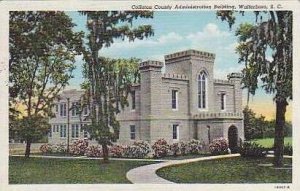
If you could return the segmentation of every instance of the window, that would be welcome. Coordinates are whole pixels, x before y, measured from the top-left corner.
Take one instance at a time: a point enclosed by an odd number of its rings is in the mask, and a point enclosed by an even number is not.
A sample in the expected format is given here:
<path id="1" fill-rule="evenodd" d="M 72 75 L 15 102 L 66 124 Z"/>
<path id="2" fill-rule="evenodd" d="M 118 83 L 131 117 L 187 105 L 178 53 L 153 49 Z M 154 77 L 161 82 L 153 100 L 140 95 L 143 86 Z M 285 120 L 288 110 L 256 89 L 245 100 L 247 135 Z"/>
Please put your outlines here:
<path id="1" fill-rule="evenodd" d="M 60 125 L 60 137 L 66 137 L 66 125 Z"/>
<path id="2" fill-rule="evenodd" d="M 88 115 L 88 106 L 85 106 L 83 109 L 83 115 L 86 116 Z"/>
<path id="3" fill-rule="evenodd" d="M 130 125 L 130 138 L 131 140 L 135 140 L 136 130 L 135 125 Z"/>
<path id="4" fill-rule="evenodd" d="M 59 111 L 59 105 L 57 104 L 55 104 L 55 113 L 58 113 Z"/>
<path id="5" fill-rule="evenodd" d="M 172 90 L 172 109 L 178 109 L 178 91 L 176 90 Z"/>
<path id="6" fill-rule="evenodd" d="M 66 103 L 62 103 L 61 105 L 60 103 L 60 116 L 61 116 L 65 117 L 67 112 Z"/>
<path id="7" fill-rule="evenodd" d="M 211 143 L 211 139 L 210 130 L 210 126 L 207 126 L 207 130 L 208 138 L 208 142 Z"/>
<path id="8" fill-rule="evenodd" d="M 59 132 L 59 125 L 56 125 L 56 132 Z"/>
<path id="9" fill-rule="evenodd" d="M 226 94 L 225 93 L 221 93 L 221 109 L 223 112 L 226 108 Z"/>
<path id="10" fill-rule="evenodd" d="M 48 133 L 48 136 L 51 137 L 52 137 L 52 127 Z"/>
<path id="11" fill-rule="evenodd" d="M 72 124 L 71 128 L 73 129 L 71 129 L 72 133 L 71 131 L 72 135 L 71 133 L 72 138 L 78 138 L 79 136 L 79 125 L 77 124 Z"/>
<path id="12" fill-rule="evenodd" d="M 136 103 L 135 98 L 135 91 L 133 91 L 131 92 L 132 100 L 132 110 L 135 110 Z"/>
<path id="13" fill-rule="evenodd" d="M 79 111 L 79 107 L 80 107 L 78 102 L 73 102 L 72 105 L 72 116 L 77 116 L 80 112 Z"/>
<path id="14" fill-rule="evenodd" d="M 52 127 L 52 131 L 55 132 L 56 130 L 56 128 L 54 124 Z"/>
<path id="15" fill-rule="evenodd" d="M 172 129 L 172 134 L 173 140 L 178 140 L 179 138 L 179 127 L 178 129 L 179 125 L 177 124 L 173 124 Z"/>
<path id="16" fill-rule="evenodd" d="M 198 108 L 201 109 L 206 109 L 206 104 L 207 88 L 207 76 L 205 72 L 204 71 L 200 72 L 200 73 L 198 77 Z"/>
<path id="17" fill-rule="evenodd" d="M 84 132 L 83 133 L 84 138 L 87 138 L 88 137 L 88 133 L 86 129 L 83 128 L 86 128 L 86 124 L 84 125 L 85 124 L 81 124 L 80 132 Z"/>

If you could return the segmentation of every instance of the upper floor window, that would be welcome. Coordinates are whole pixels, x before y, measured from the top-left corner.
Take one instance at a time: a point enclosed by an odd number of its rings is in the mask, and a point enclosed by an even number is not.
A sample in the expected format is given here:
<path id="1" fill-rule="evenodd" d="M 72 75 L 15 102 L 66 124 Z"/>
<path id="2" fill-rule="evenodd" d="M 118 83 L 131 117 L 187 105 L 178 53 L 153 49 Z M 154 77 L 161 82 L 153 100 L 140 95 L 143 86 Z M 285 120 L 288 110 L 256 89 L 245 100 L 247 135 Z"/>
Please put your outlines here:
<path id="1" fill-rule="evenodd" d="M 221 93 L 221 109 L 222 111 L 226 110 L 226 94 L 225 93 Z"/>
<path id="2" fill-rule="evenodd" d="M 130 138 L 131 140 L 135 140 L 136 130 L 135 125 L 130 125 Z"/>
<path id="3" fill-rule="evenodd" d="M 86 116 L 88 115 L 88 106 L 84 106 L 83 111 L 83 115 Z"/>
<path id="4" fill-rule="evenodd" d="M 135 98 L 136 100 L 135 95 L 135 91 L 133 91 L 131 92 L 132 100 L 132 108 L 130 109 L 135 110 L 136 105 L 136 101 Z"/>
<path id="5" fill-rule="evenodd" d="M 55 104 L 55 113 L 58 113 L 59 111 L 59 105 L 57 104 Z"/>
<path id="6" fill-rule="evenodd" d="M 72 116 L 77 116 L 80 112 L 79 113 L 80 108 L 78 107 L 80 107 L 79 102 L 73 102 L 72 105 Z"/>
<path id="7" fill-rule="evenodd" d="M 172 90 L 172 109 L 178 109 L 178 91 L 176 90 Z"/>
<path id="8" fill-rule="evenodd" d="M 201 109 L 206 109 L 207 107 L 206 99 L 207 93 L 207 76 L 205 72 L 203 71 L 201 72 L 200 73 L 198 77 L 198 108 Z"/>
<path id="9" fill-rule="evenodd" d="M 67 106 L 66 108 L 67 104 L 66 103 L 62 103 L 61 105 L 60 103 L 60 116 L 61 116 L 65 117 L 67 112 Z"/>

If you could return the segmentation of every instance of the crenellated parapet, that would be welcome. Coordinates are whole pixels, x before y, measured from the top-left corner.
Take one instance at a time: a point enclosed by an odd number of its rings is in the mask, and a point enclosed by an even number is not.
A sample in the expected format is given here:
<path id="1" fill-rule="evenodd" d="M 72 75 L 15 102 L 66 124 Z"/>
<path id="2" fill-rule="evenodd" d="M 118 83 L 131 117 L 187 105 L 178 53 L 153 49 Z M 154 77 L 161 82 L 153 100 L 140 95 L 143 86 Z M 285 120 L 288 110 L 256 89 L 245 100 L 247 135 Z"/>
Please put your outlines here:
<path id="1" fill-rule="evenodd" d="M 147 60 L 147 61 L 142 62 L 139 64 L 139 68 L 140 70 L 152 68 L 156 68 L 161 69 L 163 66 L 163 62 L 151 60 Z"/>
<path id="2" fill-rule="evenodd" d="M 201 59 L 213 61 L 215 58 L 215 54 L 207 52 L 195 50 L 190 49 L 190 50 L 183 51 L 170 54 L 166 55 L 165 56 L 165 60 L 166 64 L 170 63 L 177 60 L 188 59 L 195 58 L 199 58 Z"/>
<path id="3" fill-rule="evenodd" d="M 188 80 L 188 77 L 186 75 L 182 74 L 176 74 L 164 73 L 162 77 L 166 79 L 171 79 L 184 80 Z"/>
<path id="4" fill-rule="evenodd" d="M 230 81 L 226 80 L 216 79 L 214 79 L 214 83 L 216 84 L 229 85 L 234 85 L 234 83 Z"/>

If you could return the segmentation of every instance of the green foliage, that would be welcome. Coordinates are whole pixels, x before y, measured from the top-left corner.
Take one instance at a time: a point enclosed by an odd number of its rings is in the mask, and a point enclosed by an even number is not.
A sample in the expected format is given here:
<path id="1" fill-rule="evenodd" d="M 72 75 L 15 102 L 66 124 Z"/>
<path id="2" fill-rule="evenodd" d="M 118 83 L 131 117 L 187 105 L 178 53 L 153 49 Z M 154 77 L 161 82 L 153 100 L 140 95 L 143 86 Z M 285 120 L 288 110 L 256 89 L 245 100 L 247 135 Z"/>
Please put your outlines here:
<path id="1" fill-rule="evenodd" d="M 284 154 L 287 155 L 292 156 L 293 154 L 293 149 L 292 145 L 288 143 L 288 144 L 284 146 Z"/>
<path id="2" fill-rule="evenodd" d="M 267 153 L 267 149 L 260 145 L 254 142 L 244 142 L 243 146 L 240 149 L 240 153 L 242 157 L 255 157 L 253 158 L 261 157 L 265 157 Z"/>
<path id="3" fill-rule="evenodd" d="M 18 136 L 24 138 L 27 142 L 26 156 L 29 156 L 31 142 L 44 134 L 46 125 L 44 123 L 38 124 L 35 120 L 40 121 L 39 119 L 43 117 L 52 116 L 51 109 L 54 100 L 62 89 L 67 85 L 70 78 L 72 78 L 72 72 L 74 69 L 75 56 L 81 54 L 82 50 L 82 33 L 77 33 L 73 31 L 74 24 L 72 23 L 70 18 L 63 12 L 45 11 L 11 11 L 9 15 L 9 51 L 10 55 L 9 62 L 9 94 L 11 123 L 10 127 L 17 131 Z M 17 105 L 25 106 L 25 112 L 16 113 L 18 110 Z M 17 120 L 18 116 L 20 119 L 15 126 L 13 120 Z"/>
<path id="4" fill-rule="evenodd" d="M 142 25 L 135 27 L 133 25 L 133 21 L 139 18 L 143 19 L 152 18 L 153 14 L 152 12 L 142 11 L 100 11 L 96 12 L 86 11 L 81 12 L 81 14 L 87 17 L 88 40 L 87 47 L 85 47 L 84 56 L 85 63 L 84 70 L 84 77 L 86 78 L 86 82 L 82 86 L 86 88 L 87 92 L 87 96 L 86 100 L 91 112 L 90 113 L 91 125 L 86 126 L 91 139 L 95 139 L 98 143 L 102 145 L 103 151 L 103 156 L 106 162 L 108 159 L 108 150 L 107 145 L 111 145 L 118 137 L 119 133 L 119 123 L 116 119 L 116 114 L 127 105 L 127 96 L 130 91 L 131 84 L 138 82 L 139 76 L 137 68 L 137 59 L 131 59 L 127 60 L 123 59 L 112 59 L 104 58 L 98 55 L 99 51 L 104 47 L 110 47 L 116 38 L 117 39 L 133 41 L 136 39 L 143 39 L 153 35 L 153 31 L 151 25 Z"/>

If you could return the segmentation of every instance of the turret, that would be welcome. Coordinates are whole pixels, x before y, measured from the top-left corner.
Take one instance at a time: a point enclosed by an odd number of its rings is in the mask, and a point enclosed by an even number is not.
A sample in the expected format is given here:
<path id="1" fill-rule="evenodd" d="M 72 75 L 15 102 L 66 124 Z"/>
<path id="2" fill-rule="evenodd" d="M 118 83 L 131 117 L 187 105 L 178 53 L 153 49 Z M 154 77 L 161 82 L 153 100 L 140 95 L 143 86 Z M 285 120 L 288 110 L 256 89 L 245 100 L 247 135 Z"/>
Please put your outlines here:
<path id="1" fill-rule="evenodd" d="M 229 81 L 230 82 L 234 84 L 234 112 L 242 112 L 243 108 L 242 107 L 242 93 L 241 82 L 243 77 L 242 73 L 230 73 L 227 77 Z"/>

